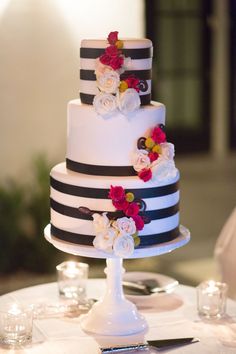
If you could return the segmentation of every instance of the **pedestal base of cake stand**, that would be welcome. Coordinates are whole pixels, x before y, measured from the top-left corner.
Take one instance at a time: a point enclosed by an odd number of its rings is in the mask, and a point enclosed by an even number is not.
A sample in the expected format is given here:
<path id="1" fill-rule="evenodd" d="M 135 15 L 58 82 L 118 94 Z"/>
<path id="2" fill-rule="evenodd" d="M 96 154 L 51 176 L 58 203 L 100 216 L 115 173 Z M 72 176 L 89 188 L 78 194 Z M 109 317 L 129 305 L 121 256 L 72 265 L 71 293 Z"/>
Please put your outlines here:
<path id="1" fill-rule="evenodd" d="M 107 279 L 107 287 L 105 295 L 102 299 L 95 303 L 89 313 L 81 317 L 81 326 L 84 331 L 99 335 L 119 336 L 120 335 L 129 335 L 145 331 L 148 327 L 145 319 L 138 311 L 135 305 L 126 299 L 123 292 L 122 281 L 124 270 L 122 266 L 123 260 L 113 255 L 109 255 L 92 247 L 82 246 L 58 240 L 51 235 L 51 228 L 48 224 L 44 231 L 45 238 L 57 248 L 63 251 L 71 254 L 91 257 L 96 258 L 106 258 L 107 267 L 105 271 Z M 135 250 L 133 255 L 128 258 L 140 258 L 163 254 L 171 251 L 186 244 L 190 239 L 190 231 L 181 225 L 180 230 L 180 234 L 175 240 L 155 246 Z"/>
<path id="2" fill-rule="evenodd" d="M 147 327 L 147 323 L 145 319 L 138 311 L 134 304 L 126 299 L 123 292 L 122 281 L 122 276 L 124 272 L 122 265 L 122 259 L 118 258 L 114 259 L 111 258 L 106 260 L 107 266 L 105 270 L 107 278 L 107 289 L 104 298 L 94 304 L 89 313 L 81 318 L 81 326 L 83 330 L 96 334 L 105 335 L 128 335 L 143 332 Z"/>

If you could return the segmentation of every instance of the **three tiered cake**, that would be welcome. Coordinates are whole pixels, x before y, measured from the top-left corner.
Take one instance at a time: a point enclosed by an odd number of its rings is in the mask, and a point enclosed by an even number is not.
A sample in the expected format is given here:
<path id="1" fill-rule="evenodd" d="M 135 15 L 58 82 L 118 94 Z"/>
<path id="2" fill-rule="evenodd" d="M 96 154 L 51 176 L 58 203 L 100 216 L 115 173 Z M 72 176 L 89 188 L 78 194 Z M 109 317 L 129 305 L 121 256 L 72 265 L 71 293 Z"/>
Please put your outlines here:
<path id="1" fill-rule="evenodd" d="M 174 164 L 174 145 L 166 141 L 165 126 L 165 108 L 163 104 L 151 101 L 152 43 L 149 39 L 119 39 L 117 31 L 109 33 L 107 40 L 82 40 L 80 52 L 80 99 L 71 100 L 68 105 L 67 127 L 68 129 L 66 162 L 56 165 L 51 172 L 51 235 L 56 239 L 74 244 L 96 248 L 108 255 L 114 255 L 125 258 L 131 256 L 135 248 L 145 248 L 173 240 L 179 236 L 179 192 L 178 187 L 179 173 Z"/>

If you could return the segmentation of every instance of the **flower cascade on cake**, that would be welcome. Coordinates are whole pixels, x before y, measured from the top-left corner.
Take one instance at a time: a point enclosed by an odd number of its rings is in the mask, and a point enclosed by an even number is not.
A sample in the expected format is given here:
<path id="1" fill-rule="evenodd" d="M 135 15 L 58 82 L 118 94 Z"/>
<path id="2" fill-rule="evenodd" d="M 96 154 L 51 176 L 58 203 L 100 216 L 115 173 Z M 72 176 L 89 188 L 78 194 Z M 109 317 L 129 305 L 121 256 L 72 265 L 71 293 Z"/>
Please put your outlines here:
<path id="1" fill-rule="evenodd" d="M 166 135 L 164 131 L 164 125 L 160 124 L 155 127 L 151 130 L 150 136 L 144 137 L 139 138 L 137 145 L 138 149 L 133 155 L 133 168 L 137 173 L 140 179 L 141 179 L 145 182 L 151 180 L 159 182 L 165 181 L 169 178 L 173 178 L 177 175 L 178 171 L 175 166 L 174 159 L 175 152 L 173 144 L 166 141 Z"/>
<path id="2" fill-rule="evenodd" d="M 94 97 L 93 106 L 98 114 L 105 117 L 109 116 L 119 109 L 124 115 L 133 112 L 140 107 L 140 103 L 139 90 L 143 91 L 147 89 L 145 80 L 140 80 L 132 74 L 122 79 L 121 76 L 129 66 L 131 59 L 132 58 L 126 57 L 122 54 L 123 41 L 118 39 L 118 32 L 114 31 L 109 33 L 107 40 L 109 45 L 105 50 L 105 52 L 100 57 L 96 59 L 95 72 L 99 93 Z"/>
<path id="3" fill-rule="evenodd" d="M 91 214 L 95 233 L 95 237 L 93 241 L 94 247 L 107 253 L 120 257 L 128 257 L 132 255 L 135 247 L 139 246 L 140 240 L 138 232 L 143 229 L 144 224 L 151 222 L 146 215 L 145 217 L 146 203 L 141 199 L 135 199 L 134 193 L 126 192 L 122 186 L 111 186 L 108 197 L 111 199 L 113 205 L 116 209 L 116 217 L 109 218 L 109 212 L 95 213 L 87 208 L 79 207 L 80 211 Z"/>

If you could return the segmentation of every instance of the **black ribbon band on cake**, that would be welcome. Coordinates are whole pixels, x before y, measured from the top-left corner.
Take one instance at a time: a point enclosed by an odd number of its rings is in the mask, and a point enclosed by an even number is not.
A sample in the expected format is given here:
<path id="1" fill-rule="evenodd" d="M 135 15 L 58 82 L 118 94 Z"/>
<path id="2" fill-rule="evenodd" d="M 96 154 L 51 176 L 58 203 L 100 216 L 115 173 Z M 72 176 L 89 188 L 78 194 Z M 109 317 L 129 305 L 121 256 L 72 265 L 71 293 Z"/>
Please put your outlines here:
<path id="1" fill-rule="evenodd" d="M 63 230 L 56 227 L 52 224 L 51 225 L 51 235 L 56 238 L 61 240 L 64 241 L 76 244 L 88 246 L 93 246 L 93 241 L 95 237 L 94 235 L 87 235 L 75 233 Z M 140 245 L 136 248 L 140 248 L 159 244 L 171 241 L 178 237 L 180 233 L 179 232 L 179 227 L 177 227 L 169 231 L 157 234 L 139 236 L 140 238 Z"/>
<path id="2" fill-rule="evenodd" d="M 50 205 L 53 210 L 63 215 L 79 219 L 88 220 L 93 220 L 92 214 L 97 213 L 101 214 L 106 211 L 91 210 L 91 214 L 87 214 L 80 211 L 78 208 L 69 206 L 59 203 L 51 198 L 50 201 Z M 148 218 L 150 221 L 153 220 L 157 220 L 169 217 L 175 215 L 179 210 L 179 203 L 178 203 L 174 205 L 173 206 L 161 209 L 145 211 L 144 216 Z M 110 220 L 124 217 L 124 213 L 121 211 L 109 212 L 108 210 L 107 215 L 108 219 Z"/>
<path id="3" fill-rule="evenodd" d="M 139 79 L 140 80 L 151 80 L 152 76 L 152 71 L 150 70 L 128 70 L 121 74 L 120 79 L 123 80 L 129 76 L 133 75 Z M 81 69 L 80 72 L 80 78 L 81 80 L 96 81 L 96 75 L 94 70 L 87 70 Z"/>
<path id="4" fill-rule="evenodd" d="M 150 47 L 148 48 L 128 49 L 122 48 L 122 54 L 126 57 L 131 57 L 131 59 L 144 59 L 151 58 L 152 56 L 152 47 Z M 105 52 L 105 48 L 85 48 L 81 47 L 80 50 L 80 58 L 95 59 L 101 56 Z"/>
<path id="5" fill-rule="evenodd" d="M 80 92 L 80 98 L 82 103 L 92 105 L 95 95 L 88 94 Z M 146 105 L 150 104 L 151 100 L 151 94 L 147 94 L 145 95 L 140 95 L 139 98 L 140 96 L 141 105 Z"/>
<path id="6" fill-rule="evenodd" d="M 73 161 L 67 158 L 66 161 L 66 166 L 69 170 L 90 175 L 103 176 L 136 176 L 137 174 L 133 168 L 132 166 L 113 166 L 93 165 L 87 164 Z"/>
<path id="7" fill-rule="evenodd" d="M 97 199 L 110 199 L 108 197 L 110 189 L 94 188 L 78 186 L 64 183 L 55 179 L 52 177 L 50 177 L 50 184 L 52 188 L 60 192 L 70 195 L 81 197 Z M 175 193 L 179 190 L 179 186 L 178 181 L 168 185 L 156 187 L 148 188 L 127 189 L 127 192 L 130 192 L 134 194 L 136 198 L 141 199 L 145 199 L 149 198 L 160 197 Z"/>

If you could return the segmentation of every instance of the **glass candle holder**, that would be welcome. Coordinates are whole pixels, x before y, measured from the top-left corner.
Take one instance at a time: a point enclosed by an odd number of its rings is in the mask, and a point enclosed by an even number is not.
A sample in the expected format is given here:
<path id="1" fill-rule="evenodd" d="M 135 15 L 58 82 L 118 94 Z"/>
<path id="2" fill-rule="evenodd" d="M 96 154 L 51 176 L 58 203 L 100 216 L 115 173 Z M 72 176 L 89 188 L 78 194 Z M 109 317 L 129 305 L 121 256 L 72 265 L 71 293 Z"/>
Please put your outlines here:
<path id="1" fill-rule="evenodd" d="M 227 293 L 228 287 L 226 283 L 217 282 L 213 280 L 209 280 L 202 283 L 197 287 L 197 303 L 198 311 L 199 315 L 205 317 L 209 319 L 219 318 L 223 317 L 226 313 L 226 307 Z"/>
<path id="2" fill-rule="evenodd" d="M 26 344 L 30 342 L 32 338 L 33 316 L 32 309 L 24 307 L 16 303 L 10 305 L 5 309 L 0 311 L 0 344 L 8 346 L 16 346 Z"/>
<path id="3" fill-rule="evenodd" d="M 72 298 L 78 299 L 80 300 L 86 298 L 86 287 L 88 275 L 89 265 L 85 263 L 69 261 L 67 261 L 60 264 L 56 267 L 57 271 L 58 279 L 58 287 L 60 296 L 71 299 Z"/>

